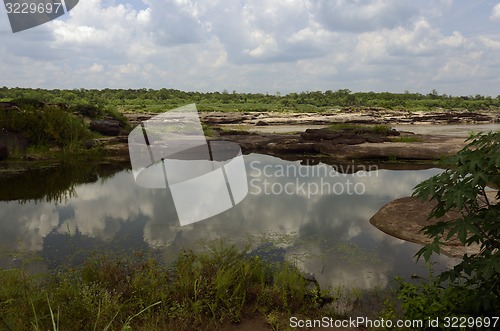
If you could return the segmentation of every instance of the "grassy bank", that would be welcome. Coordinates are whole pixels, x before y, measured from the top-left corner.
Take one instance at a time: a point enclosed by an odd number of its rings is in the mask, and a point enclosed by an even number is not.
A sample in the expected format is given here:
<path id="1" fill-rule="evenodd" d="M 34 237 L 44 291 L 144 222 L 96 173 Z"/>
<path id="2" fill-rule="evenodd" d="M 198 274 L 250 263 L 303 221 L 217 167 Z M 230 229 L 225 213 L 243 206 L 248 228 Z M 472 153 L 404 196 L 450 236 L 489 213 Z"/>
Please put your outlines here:
<path id="1" fill-rule="evenodd" d="M 198 252 L 183 250 L 172 265 L 159 264 L 155 259 L 135 255 L 124 258 L 112 258 L 104 256 L 94 256 L 78 267 L 68 268 L 47 274 L 29 275 L 22 269 L 0 270 L 0 330 L 81 330 L 85 329 L 102 330 L 212 330 L 224 325 L 239 323 L 242 319 L 259 317 L 266 320 L 270 329 L 287 329 L 291 315 L 312 318 L 325 316 L 338 317 L 332 305 L 326 304 L 340 298 L 329 293 L 320 291 L 311 281 L 305 279 L 297 269 L 288 263 L 267 263 L 257 256 L 250 257 L 236 247 L 220 241 L 209 243 L 207 251 Z"/>

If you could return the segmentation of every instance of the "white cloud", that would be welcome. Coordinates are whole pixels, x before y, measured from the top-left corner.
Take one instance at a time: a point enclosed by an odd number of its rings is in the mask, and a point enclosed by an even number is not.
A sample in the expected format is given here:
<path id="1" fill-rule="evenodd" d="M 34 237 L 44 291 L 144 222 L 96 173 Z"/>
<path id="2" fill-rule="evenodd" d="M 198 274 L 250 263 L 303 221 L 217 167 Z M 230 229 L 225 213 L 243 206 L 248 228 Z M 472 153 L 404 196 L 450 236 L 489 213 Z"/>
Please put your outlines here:
<path id="1" fill-rule="evenodd" d="M 499 40 L 496 40 L 490 37 L 485 36 L 481 36 L 479 39 L 483 45 L 487 47 L 488 48 L 495 50 L 500 50 L 500 38 L 496 38 Z"/>
<path id="2" fill-rule="evenodd" d="M 435 78 L 435 79 L 440 80 L 461 80 L 470 79 L 475 77 L 481 74 L 481 67 L 480 65 L 483 52 L 471 52 L 471 53 L 461 56 L 450 58 L 444 65 L 440 67 Z"/>
<path id="3" fill-rule="evenodd" d="M 369 0 L 355 1 L 333 0 L 321 0 L 317 1 L 308 1 L 308 8 L 313 13 L 314 17 L 326 27 L 333 30 L 348 31 L 353 32 L 372 31 L 384 28 L 393 28 L 402 25 L 418 12 L 414 7 L 412 1 L 404 0 Z"/>
<path id="4" fill-rule="evenodd" d="M 490 14 L 490 19 L 495 20 L 500 20 L 500 3 L 497 3 L 492 9 L 491 16 Z"/>
<path id="5" fill-rule="evenodd" d="M 5 32 L 0 34 L 1 74 L 5 85 L 56 88 L 113 88 L 167 87 L 192 90 L 227 90 L 269 92 L 285 92 L 321 89 L 382 90 L 427 92 L 434 87 L 443 93 L 456 94 L 471 89 L 467 94 L 497 94 L 492 84 L 480 84 L 480 73 L 489 71 L 500 76 L 497 49 L 496 23 L 483 17 L 494 17 L 491 5 L 467 2 L 466 11 L 460 1 L 359 0 L 355 1 L 297 0 L 240 1 L 222 0 L 201 1 L 191 0 L 89 0 L 80 2 L 68 15 L 39 27 L 15 34 Z M 441 89 L 436 73 L 454 59 L 464 59 L 468 53 L 482 51 L 489 50 L 483 54 L 477 70 L 471 73 L 477 81 L 448 83 Z M 1 16 L 0 23 L 7 23 L 6 16 Z"/>
<path id="6" fill-rule="evenodd" d="M 102 65 L 95 63 L 89 68 L 89 71 L 92 73 L 98 73 L 102 72 L 104 67 Z"/>
<path id="7" fill-rule="evenodd" d="M 452 35 L 447 37 L 445 37 L 441 40 L 439 42 L 440 44 L 451 47 L 458 47 L 463 46 L 467 44 L 467 38 L 464 37 L 460 32 L 454 31 Z"/>

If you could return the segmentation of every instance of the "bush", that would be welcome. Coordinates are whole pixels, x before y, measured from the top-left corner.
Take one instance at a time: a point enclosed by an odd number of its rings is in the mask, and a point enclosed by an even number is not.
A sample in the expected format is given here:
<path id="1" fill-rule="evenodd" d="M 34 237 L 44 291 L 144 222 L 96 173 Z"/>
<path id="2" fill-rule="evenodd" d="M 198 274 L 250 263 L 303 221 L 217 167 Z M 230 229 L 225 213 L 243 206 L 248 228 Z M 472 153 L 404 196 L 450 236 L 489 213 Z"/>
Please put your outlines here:
<path id="1" fill-rule="evenodd" d="M 104 114 L 104 108 L 89 104 L 78 104 L 76 105 L 71 107 L 70 109 L 71 111 L 93 119 L 97 118 L 101 118 Z"/>
<path id="2" fill-rule="evenodd" d="M 310 316 L 326 315 L 326 310 L 319 310 L 314 293 L 297 268 L 287 263 L 273 264 L 256 257 L 250 257 L 234 246 L 221 241 L 209 242 L 207 249 L 201 252 L 182 251 L 173 265 L 162 264 L 151 258 L 146 258 L 139 252 L 122 257 L 95 256 L 88 259 L 82 266 L 70 267 L 48 275 L 29 276 L 22 269 L 0 270 L 0 329 L 21 330 L 50 330 L 54 317 L 60 330 L 107 329 L 128 330 L 130 326 L 135 330 L 212 330 L 226 322 L 236 323 L 246 314 L 253 316 L 259 313 L 275 323 L 286 325 L 290 315 L 305 313 Z"/>
<path id="3" fill-rule="evenodd" d="M 56 144 L 62 147 L 67 147 L 79 143 L 89 138 L 93 135 L 86 127 L 82 120 L 67 112 L 57 107 L 46 106 L 42 108 L 30 106 L 23 106 L 19 112 L 15 110 L 0 112 L 0 125 L 8 131 L 17 132 L 21 133 L 29 140 L 31 144 L 38 145 Z"/>
<path id="4" fill-rule="evenodd" d="M 428 217 L 442 218 L 449 210 L 457 211 L 461 216 L 452 221 L 446 222 L 440 221 L 421 230 L 434 240 L 418 252 L 416 257 L 428 260 L 432 254 L 440 252 L 440 247 L 453 237 L 457 237 L 463 245 L 469 246 L 475 244 L 480 245 L 480 251 L 475 254 L 465 254 L 461 262 L 451 270 L 442 273 L 439 277 L 439 283 L 447 283 L 454 290 L 444 295 L 449 298 L 453 293 L 461 293 L 453 299 L 460 298 L 453 309 L 456 314 L 467 314 L 475 316 L 493 316 L 500 311 L 500 281 L 498 276 L 500 272 L 500 202 L 500 191 L 488 193 L 494 187 L 497 191 L 500 186 L 500 132 L 485 134 L 478 134 L 469 138 L 469 144 L 448 161 L 449 169 L 421 183 L 415 187 L 414 195 L 425 200 L 435 201 L 436 205 Z"/>

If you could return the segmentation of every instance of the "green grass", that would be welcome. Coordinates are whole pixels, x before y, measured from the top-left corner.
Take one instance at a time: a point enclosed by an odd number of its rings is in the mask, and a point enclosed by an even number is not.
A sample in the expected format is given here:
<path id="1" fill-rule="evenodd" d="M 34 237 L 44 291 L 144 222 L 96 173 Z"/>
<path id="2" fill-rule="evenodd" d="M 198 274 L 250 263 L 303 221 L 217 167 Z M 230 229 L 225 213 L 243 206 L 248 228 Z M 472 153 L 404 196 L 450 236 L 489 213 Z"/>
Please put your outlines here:
<path id="1" fill-rule="evenodd" d="M 422 138 L 413 136 L 400 136 L 392 139 L 393 142 L 397 142 L 410 143 L 422 142 L 424 141 Z"/>
<path id="2" fill-rule="evenodd" d="M 383 135 L 387 135 L 391 131 L 391 127 L 387 125 L 366 125 L 362 124 L 344 123 L 333 123 L 328 126 L 331 130 L 336 131 L 348 130 L 352 130 L 355 132 L 359 131 L 360 132 L 368 132 Z"/>
<path id="3" fill-rule="evenodd" d="M 151 258 L 139 258 L 135 256 L 124 258 L 112 258 L 104 256 L 94 256 L 80 266 L 40 275 L 29 275 L 22 269 L 0 270 L 0 329 L 15 330 L 79 330 L 92 328 L 98 330 L 212 330 L 224 323 L 238 323 L 242 318 L 260 315 L 270 323 L 270 327 L 287 325 L 289 317 L 299 315 L 313 318 L 323 316 L 336 317 L 334 308 L 320 308 L 320 299 L 329 293 L 324 291 L 320 292 L 304 278 L 296 267 L 289 263 L 270 263 L 257 256 L 249 257 L 241 250 L 222 241 L 216 241 L 208 244 L 208 249 L 200 252 L 183 250 L 172 265 L 165 265 Z"/>
<path id="4" fill-rule="evenodd" d="M 10 110 L 0 112 L 0 128 L 9 132 L 20 135 L 26 139 L 27 149 L 11 148 L 9 151 L 9 159 L 14 160 L 20 160 L 25 159 L 28 155 L 36 159 L 47 159 L 64 161 L 82 157 L 96 159 L 102 157 L 102 149 L 98 147 L 87 149 L 84 145 L 87 140 L 99 137 L 99 134 L 89 130 L 88 125 L 82 116 L 78 115 L 71 110 L 60 109 L 59 107 L 48 106 L 39 107 L 35 105 L 26 104 L 21 106 L 21 110 Z M 114 110 L 103 110 L 101 115 L 111 117 L 122 121 L 126 121 L 125 117 Z M 89 107 L 85 108 L 79 107 L 80 111 L 85 112 L 97 112 L 96 107 Z"/>
<path id="5" fill-rule="evenodd" d="M 337 131 L 344 130 L 353 130 L 363 128 L 367 126 L 365 126 L 360 124 L 344 123 L 333 123 L 328 126 L 328 127 L 333 130 Z"/>
<path id="6" fill-rule="evenodd" d="M 203 123 L 202 124 L 202 128 L 205 136 L 208 137 L 214 137 L 215 133 L 214 134 L 214 129 L 209 124 Z"/>

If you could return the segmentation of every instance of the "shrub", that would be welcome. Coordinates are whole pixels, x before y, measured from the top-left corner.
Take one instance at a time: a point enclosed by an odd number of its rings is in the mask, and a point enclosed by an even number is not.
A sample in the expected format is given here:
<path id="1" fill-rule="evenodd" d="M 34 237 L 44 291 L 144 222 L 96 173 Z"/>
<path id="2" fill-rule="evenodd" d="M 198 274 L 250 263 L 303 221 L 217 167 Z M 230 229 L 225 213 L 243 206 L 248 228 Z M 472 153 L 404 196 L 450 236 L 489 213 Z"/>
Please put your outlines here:
<path id="1" fill-rule="evenodd" d="M 0 125 L 8 131 L 17 132 L 21 133 L 29 140 L 31 144 L 40 145 L 44 145 L 54 143 L 62 147 L 71 146 L 91 137 L 92 133 L 88 130 L 82 120 L 63 110 L 57 107 L 46 106 L 42 108 L 38 108 L 31 106 L 25 106 L 19 111 L 0 112 Z"/>
<path id="2" fill-rule="evenodd" d="M 458 211 L 461 216 L 454 220 L 447 222 L 441 221 L 433 225 L 427 226 L 421 230 L 433 239 L 432 243 L 425 246 L 417 253 L 417 257 L 428 260 L 432 254 L 440 252 L 440 247 L 453 237 L 457 237 L 463 245 L 469 246 L 475 244 L 480 245 L 480 251 L 475 254 L 465 254 L 461 262 L 451 270 L 442 273 L 439 277 L 439 283 L 448 282 L 453 291 L 446 294 L 447 298 L 454 293 L 461 293 L 453 299 L 460 298 L 454 308 L 454 313 L 484 316 L 500 312 L 500 281 L 498 276 L 500 272 L 500 203 L 496 203 L 500 198 L 500 192 L 493 195 L 487 192 L 493 188 L 498 189 L 500 185 L 500 132 L 472 135 L 467 146 L 448 160 L 449 169 L 415 186 L 414 196 L 427 200 L 435 201 L 436 205 L 432 210 L 429 217 L 441 218 L 450 210 Z"/>
<path id="3" fill-rule="evenodd" d="M 95 105 L 89 104 L 79 104 L 75 105 L 70 108 L 71 111 L 93 119 L 96 118 L 101 118 L 104 114 L 105 113 L 103 108 Z"/>

